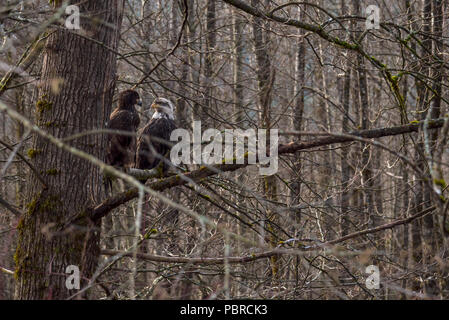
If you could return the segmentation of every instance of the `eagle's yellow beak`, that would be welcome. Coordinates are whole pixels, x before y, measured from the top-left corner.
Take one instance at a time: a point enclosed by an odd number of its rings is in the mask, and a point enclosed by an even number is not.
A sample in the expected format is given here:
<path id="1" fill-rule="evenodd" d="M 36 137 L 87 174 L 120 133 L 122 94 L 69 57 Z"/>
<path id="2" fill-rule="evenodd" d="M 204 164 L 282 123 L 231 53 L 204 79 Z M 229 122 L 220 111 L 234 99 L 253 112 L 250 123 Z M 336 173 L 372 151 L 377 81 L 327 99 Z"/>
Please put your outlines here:
<path id="1" fill-rule="evenodd" d="M 151 106 L 153 109 L 157 110 L 161 107 L 156 103 L 153 103 Z"/>

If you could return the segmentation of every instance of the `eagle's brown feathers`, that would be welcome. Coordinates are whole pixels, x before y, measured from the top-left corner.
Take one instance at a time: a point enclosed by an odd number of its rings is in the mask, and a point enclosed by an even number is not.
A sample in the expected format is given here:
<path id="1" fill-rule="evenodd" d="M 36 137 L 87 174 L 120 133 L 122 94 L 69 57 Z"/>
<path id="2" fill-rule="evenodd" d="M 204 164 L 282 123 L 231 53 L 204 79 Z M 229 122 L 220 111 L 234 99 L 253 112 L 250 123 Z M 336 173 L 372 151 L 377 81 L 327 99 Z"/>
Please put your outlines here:
<path id="1" fill-rule="evenodd" d="M 118 134 L 108 134 L 108 141 L 106 157 L 106 162 L 112 166 L 127 167 L 133 166 L 136 143 L 135 135 L 140 122 L 139 116 L 134 106 L 140 101 L 138 93 L 132 90 L 125 90 L 120 95 L 118 107 L 111 113 L 107 128 L 114 130 L 125 131 L 129 133 L 128 135 Z"/>

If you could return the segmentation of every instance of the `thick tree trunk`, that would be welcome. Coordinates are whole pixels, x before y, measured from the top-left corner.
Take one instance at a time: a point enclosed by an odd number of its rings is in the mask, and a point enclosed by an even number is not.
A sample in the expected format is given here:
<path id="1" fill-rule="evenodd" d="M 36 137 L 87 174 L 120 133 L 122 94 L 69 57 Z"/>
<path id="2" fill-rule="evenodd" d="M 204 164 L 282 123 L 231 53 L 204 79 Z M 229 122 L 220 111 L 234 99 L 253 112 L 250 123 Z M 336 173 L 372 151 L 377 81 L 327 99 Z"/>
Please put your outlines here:
<path id="1" fill-rule="evenodd" d="M 58 233 L 59 227 L 68 217 L 101 200 L 102 175 L 99 169 L 93 165 L 62 150 L 37 135 L 33 143 L 33 163 L 42 173 L 46 180 L 48 188 L 44 188 L 37 178 L 30 175 L 27 211 L 18 226 L 18 243 L 15 256 L 16 266 L 16 299 L 64 299 L 74 294 L 77 290 L 67 290 L 65 269 L 71 264 L 80 268 L 81 286 L 94 274 L 99 255 L 99 226 L 84 222 L 82 227 L 68 232 Z M 116 55 L 105 47 L 117 49 L 123 6 L 123 0 L 109 0 L 99 1 L 91 0 L 79 4 L 81 15 L 81 31 L 58 29 L 49 36 L 45 48 L 40 88 L 36 105 L 36 117 L 37 125 L 59 138 L 85 131 L 104 127 L 110 113 L 115 82 L 116 64 Z M 102 159 L 104 152 L 104 138 L 100 135 L 91 135 L 72 141 L 72 145 Z"/>

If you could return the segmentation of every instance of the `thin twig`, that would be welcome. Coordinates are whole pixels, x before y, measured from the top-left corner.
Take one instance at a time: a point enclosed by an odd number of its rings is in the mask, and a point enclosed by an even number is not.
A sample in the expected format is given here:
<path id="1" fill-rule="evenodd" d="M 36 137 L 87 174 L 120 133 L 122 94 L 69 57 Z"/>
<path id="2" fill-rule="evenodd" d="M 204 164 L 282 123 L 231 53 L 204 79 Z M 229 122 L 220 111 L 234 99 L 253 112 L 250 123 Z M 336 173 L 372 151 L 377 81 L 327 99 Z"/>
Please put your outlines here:
<path id="1" fill-rule="evenodd" d="M 5 200 L 0 197 L 0 204 L 11 212 L 15 215 L 17 216 L 21 216 L 22 214 L 22 212 L 21 212 L 15 208 L 14 207 L 14 206 L 9 203 Z"/>

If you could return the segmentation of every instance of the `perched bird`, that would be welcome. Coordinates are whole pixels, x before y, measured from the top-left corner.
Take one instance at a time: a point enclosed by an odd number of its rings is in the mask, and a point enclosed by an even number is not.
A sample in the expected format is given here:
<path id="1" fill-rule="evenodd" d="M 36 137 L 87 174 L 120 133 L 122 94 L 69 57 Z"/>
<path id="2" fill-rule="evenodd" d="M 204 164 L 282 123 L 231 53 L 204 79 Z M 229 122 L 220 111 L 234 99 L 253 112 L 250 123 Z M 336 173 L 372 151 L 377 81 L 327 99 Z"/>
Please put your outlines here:
<path id="1" fill-rule="evenodd" d="M 139 169 L 151 169 L 159 165 L 162 157 L 164 157 L 169 152 L 171 148 L 169 144 L 171 132 L 177 128 L 174 119 L 174 106 L 170 100 L 163 98 L 156 98 L 151 107 L 156 110 L 151 119 L 141 131 L 137 143 L 137 149 L 135 163 L 135 167 Z M 168 167 L 164 165 L 164 170 Z"/>
<path id="2" fill-rule="evenodd" d="M 117 133 L 113 134 L 108 134 L 106 159 L 106 163 L 113 166 L 125 167 L 132 166 L 134 159 L 136 141 L 135 134 L 139 125 L 140 121 L 135 105 L 142 105 L 139 95 L 135 90 L 126 90 L 120 93 L 120 94 L 118 107 L 111 113 L 109 122 L 107 124 L 106 128 L 114 130 L 127 131 L 130 135 L 125 135 Z"/>
<path id="3" fill-rule="evenodd" d="M 134 162 L 136 146 L 136 134 L 140 121 L 135 105 L 142 105 L 139 95 L 136 91 L 128 89 L 120 93 L 118 107 L 111 113 L 109 121 L 106 126 L 107 129 L 125 131 L 130 133 L 126 135 L 118 133 L 112 134 L 108 134 L 107 139 L 106 163 L 113 166 L 124 167 L 129 167 L 133 166 Z M 106 190 L 111 189 L 112 183 L 110 179 L 106 178 L 105 184 Z"/>

